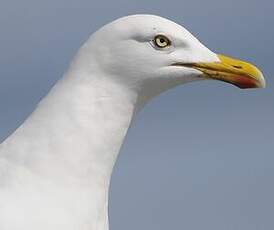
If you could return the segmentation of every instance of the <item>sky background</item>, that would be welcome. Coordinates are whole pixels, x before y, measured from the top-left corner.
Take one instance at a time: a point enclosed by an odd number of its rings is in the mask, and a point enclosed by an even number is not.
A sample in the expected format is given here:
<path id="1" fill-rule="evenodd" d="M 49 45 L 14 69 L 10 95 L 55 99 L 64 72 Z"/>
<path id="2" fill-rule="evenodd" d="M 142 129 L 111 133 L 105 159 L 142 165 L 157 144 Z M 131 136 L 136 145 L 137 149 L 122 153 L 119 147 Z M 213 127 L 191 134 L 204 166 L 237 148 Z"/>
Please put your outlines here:
<path id="1" fill-rule="evenodd" d="M 76 51 L 89 35 L 105 24 L 121 16 L 138 13 L 147 13 L 159 15 L 171 19 L 187 28 L 212 50 L 253 62 L 263 70 L 267 81 L 267 88 L 262 90 L 242 90 L 225 83 L 210 81 L 197 82 L 181 86 L 162 94 L 146 106 L 130 130 L 115 168 L 111 185 L 110 204 L 110 230 L 138 230 L 142 229 L 157 230 L 177 229 L 198 230 L 265 230 L 274 229 L 274 16 L 274 0 L 171 0 L 165 1 L 129 0 L 101 1 L 83 0 L 49 0 L 45 1 L 29 0 L 0 0 L 0 140 L 4 140 L 31 112 L 39 101 L 62 75 Z"/>

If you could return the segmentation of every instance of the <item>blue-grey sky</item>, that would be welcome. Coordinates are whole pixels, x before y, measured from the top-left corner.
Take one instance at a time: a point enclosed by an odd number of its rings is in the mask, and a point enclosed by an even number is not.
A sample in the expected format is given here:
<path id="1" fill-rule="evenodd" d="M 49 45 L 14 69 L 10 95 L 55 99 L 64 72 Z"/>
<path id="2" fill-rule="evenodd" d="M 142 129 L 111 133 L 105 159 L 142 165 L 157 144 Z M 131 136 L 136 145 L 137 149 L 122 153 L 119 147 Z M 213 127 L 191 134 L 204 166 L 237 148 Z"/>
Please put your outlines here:
<path id="1" fill-rule="evenodd" d="M 161 95 L 146 106 L 130 130 L 114 171 L 110 197 L 110 226 L 112 230 L 128 229 L 133 230 L 147 229 L 154 230 L 180 229 L 195 230 L 265 230 L 274 229 L 274 37 L 274 4 L 272 0 L 171 0 L 165 1 L 129 0 L 101 1 L 81 0 L 49 0 L 45 1 L 29 0 L 1 0 L 0 12 L 0 140 L 4 139 L 28 116 L 38 102 L 62 75 L 76 51 L 91 33 L 106 23 L 121 16 L 138 13 L 149 13 L 167 17 L 185 26 L 212 50 L 250 61 L 258 65 L 264 72 L 267 82 L 267 88 L 262 90 L 241 90 L 225 83 L 209 81 L 197 82 L 178 87 Z"/>

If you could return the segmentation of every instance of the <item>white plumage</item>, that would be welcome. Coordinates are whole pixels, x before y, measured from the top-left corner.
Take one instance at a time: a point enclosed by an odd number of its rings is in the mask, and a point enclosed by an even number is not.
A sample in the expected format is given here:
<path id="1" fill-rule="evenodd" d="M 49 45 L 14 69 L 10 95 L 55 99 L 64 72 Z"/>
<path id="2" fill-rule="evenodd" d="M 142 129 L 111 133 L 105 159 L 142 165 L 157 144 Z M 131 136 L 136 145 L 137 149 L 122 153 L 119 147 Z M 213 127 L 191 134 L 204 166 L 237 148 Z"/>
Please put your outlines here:
<path id="1" fill-rule="evenodd" d="M 105 26 L 94 34 L 90 38 L 81 48 L 71 64 L 67 72 L 42 101 L 28 119 L 8 138 L 0 146 L 0 230 L 108 230 L 108 189 L 113 166 L 128 129 L 133 118 L 149 99 L 170 88 L 183 83 L 208 78 L 201 69 L 192 68 L 183 63 L 220 63 L 219 57 L 204 46 L 184 28 L 166 19 L 149 15 L 136 15 L 119 19 Z M 165 36 L 172 42 L 164 48 L 157 47 L 154 37 L 158 35 Z"/>

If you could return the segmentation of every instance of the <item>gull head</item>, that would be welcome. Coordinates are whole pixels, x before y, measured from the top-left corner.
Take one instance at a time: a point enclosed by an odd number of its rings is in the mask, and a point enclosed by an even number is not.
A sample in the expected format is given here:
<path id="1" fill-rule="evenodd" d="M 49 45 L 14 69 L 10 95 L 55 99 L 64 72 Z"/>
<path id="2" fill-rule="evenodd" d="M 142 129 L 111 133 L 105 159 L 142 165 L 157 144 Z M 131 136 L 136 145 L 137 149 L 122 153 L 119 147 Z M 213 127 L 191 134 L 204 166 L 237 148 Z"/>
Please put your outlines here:
<path id="1" fill-rule="evenodd" d="M 84 58 L 85 63 L 93 62 L 92 68 L 96 68 L 99 73 L 103 76 L 107 76 L 118 83 L 138 92 L 145 100 L 177 85 L 193 81 L 209 79 L 218 80 L 230 83 L 241 88 L 260 88 L 265 86 L 265 80 L 260 70 L 250 63 L 214 53 L 205 46 L 185 28 L 167 19 L 158 16 L 148 15 L 132 15 L 117 20 L 111 23 L 106 25 L 93 34 L 86 44 L 82 48 L 80 52 Z"/>

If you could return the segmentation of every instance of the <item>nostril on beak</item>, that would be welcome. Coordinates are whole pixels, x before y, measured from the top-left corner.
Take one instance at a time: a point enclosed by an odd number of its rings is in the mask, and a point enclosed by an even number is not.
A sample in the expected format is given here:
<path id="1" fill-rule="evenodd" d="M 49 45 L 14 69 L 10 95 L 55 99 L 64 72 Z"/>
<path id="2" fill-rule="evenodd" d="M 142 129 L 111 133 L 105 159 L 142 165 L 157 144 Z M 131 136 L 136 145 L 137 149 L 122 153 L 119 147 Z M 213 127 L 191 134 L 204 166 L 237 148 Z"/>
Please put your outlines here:
<path id="1" fill-rule="evenodd" d="M 233 67 L 238 69 L 242 69 L 242 66 L 237 65 L 233 65 Z"/>

